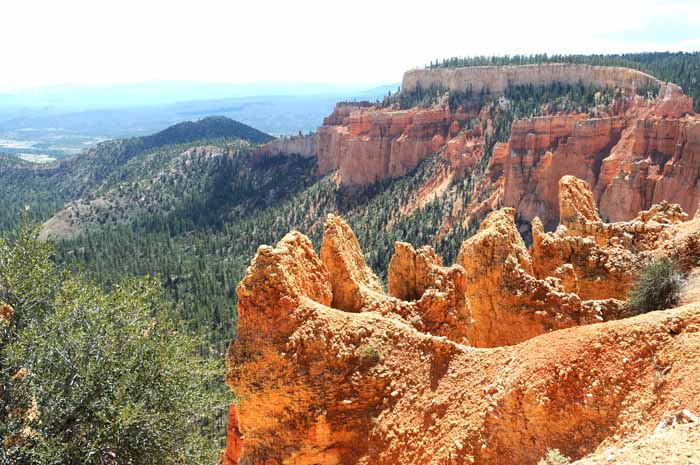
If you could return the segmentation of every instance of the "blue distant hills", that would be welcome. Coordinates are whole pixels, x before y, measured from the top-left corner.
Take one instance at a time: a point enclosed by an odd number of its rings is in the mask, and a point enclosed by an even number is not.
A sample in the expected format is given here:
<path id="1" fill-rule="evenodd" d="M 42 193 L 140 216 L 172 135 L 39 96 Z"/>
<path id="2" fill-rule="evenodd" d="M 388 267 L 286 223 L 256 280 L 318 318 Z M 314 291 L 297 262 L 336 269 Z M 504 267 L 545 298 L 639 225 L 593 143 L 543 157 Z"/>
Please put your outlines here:
<path id="1" fill-rule="evenodd" d="M 0 152 L 47 155 L 57 157 L 78 152 L 105 139 L 138 136 L 153 133 L 183 121 L 203 118 L 212 115 L 225 116 L 274 135 L 290 134 L 315 130 L 338 100 L 376 100 L 397 89 L 399 84 L 375 85 L 357 85 L 283 82 L 238 84 L 163 81 L 107 86 L 87 86 L 65 85 L 20 90 L 9 93 L 0 93 Z"/>

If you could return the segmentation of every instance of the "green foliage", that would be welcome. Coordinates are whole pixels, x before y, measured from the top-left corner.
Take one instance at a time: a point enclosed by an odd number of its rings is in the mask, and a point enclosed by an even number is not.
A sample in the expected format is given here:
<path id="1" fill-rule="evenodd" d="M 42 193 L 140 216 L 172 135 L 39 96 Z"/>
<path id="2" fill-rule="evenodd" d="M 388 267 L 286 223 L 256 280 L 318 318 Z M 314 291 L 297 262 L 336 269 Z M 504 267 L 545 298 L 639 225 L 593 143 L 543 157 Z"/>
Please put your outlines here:
<path id="1" fill-rule="evenodd" d="M 538 465 L 567 465 L 571 463 L 570 459 L 562 454 L 559 450 L 555 449 L 548 449 L 545 455 L 538 463 Z"/>
<path id="2" fill-rule="evenodd" d="M 58 244 L 58 260 L 70 264 L 75 269 L 84 268 L 100 282 L 107 285 L 117 282 L 125 275 L 152 275 L 160 277 L 168 293 L 179 305 L 176 309 L 190 324 L 192 329 L 204 332 L 209 341 L 217 345 L 217 351 L 222 352 L 235 333 L 235 288 L 258 245 L 269 238 L 276 242 L 281 236 L 281 221 L 269 215 L 271 210 L 282 218 L 289 198 L 313 181 L 314 160 L 301 157 L 272 157 L 258 163 L 246 154 L 233 151 L 218 157 L 192 158 L 180 175 L 183 180 L 171 184 L 178 187 L 177 193 L 169 193 L 168 187 L 148 185 L 123 190 L 135 206 L 124 210 L 121 221 L 93 228 L 86 235 Z M 137 186 L 145 179 L 152 178 L 149 164 L 133 165 L 134 170 L 140 173 L 131 184 Z"/>
<path id="3" fill-rule="evenodd" d="M 251 127 L 223 117 L 211 117 L 195 122 L 183 122 L 153 135 L 103 142 L 80 156 L 65 158 L 53 163 L 39 165 L 25 162 L 12 155 L 0 155 L 0 200 L 5 208 L 0 209 L 0 229 L 10 229 L 20 223 L 25 206 L 29 206 L 30 220 L 39 222 L 44 221 L 70 201 L 80 199 L 89 200 L 90 195 L 100 191 L 103 186 L 113 186 L 117 183 L 128 180 L 139 160 L 149 158 L 155 162 L 149 168 L 154 176 L 156 164 L 163 166 L 167 165 L 166 155 L 182 152 L 187 148 L 202 144 L 206 141 L 222 145 L 225 141 L 241 147 L 270 140 L 270 136 Z M 131 162 L 131 167 L 126 166 Z"/>
<path id="4" fill-rule="evenodd" d="M 151 279 L 125 279 L 108 292 L 78 276 L 68 274 L 52 262 L 52 245 L 37 242 L 37 229 L 26 226 L 0 240 L 0 302 L 12 305 L 15 313 L 8 319 L 0 320 L 0 437 L 5 439 L 0 454 L 0 464 L 132 464 L 215 463 L 218 443 L 207 436 L 213 418 L 225 401 L 221 360 L 196 354 L 202 342 L 182 331 L 174 321 L 157 282 Z"/>
<path id="5" fill-rule="evenodd" d="M 358 354 L 363 363 L 371 364 L 375 364 L 379 362 L 380 358 L 380 354 L 378 350 L 374 345 L 368 343 L 363 345 L 358 348 Z"/>
<path id="6" fill-rule="evenodd" d="M 681 292 L 685 282 L 684 277 L 674 262 L 668 259 L 661 259 L 651 263 L 644 269 L 635 283 L 628 296 L 630 308 L 635 315 L 651 311 L 672 308 L 679 303 Z"/>

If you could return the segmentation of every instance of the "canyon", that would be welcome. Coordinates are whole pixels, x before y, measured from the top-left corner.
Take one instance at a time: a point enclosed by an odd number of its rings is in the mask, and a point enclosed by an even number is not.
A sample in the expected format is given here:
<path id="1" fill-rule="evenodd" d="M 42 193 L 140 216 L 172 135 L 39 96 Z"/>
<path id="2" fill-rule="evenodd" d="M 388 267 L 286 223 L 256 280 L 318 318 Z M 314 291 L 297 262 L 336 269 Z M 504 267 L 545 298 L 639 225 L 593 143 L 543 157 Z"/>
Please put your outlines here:
<path id="1" fill-rule="evenodd" d="M 697 368 L 700 351 L 700 307 L 695 301 L 676 309 L 632 316 L 622 301 L 632 279 L 651 258 L 672 258 L 690 272 L 699 264 L 700 218 L 691 218 L 677 205 L 662 202 L 627 222 L 605 223 L 600 219 L 589 184 L 567 175 L 559 181 L 560 225 L 554 233 L 545 233 L 538 218 L 533 221 L 534 243 L 528 250 L 516 228 L 513 208 L 492 211 L 475 235 L 463 242 L 456 264 L 446 267 L 430 247 L 415 249 L 409 244 L 397 242 L 389 271 L 389 294 L 366 265 L 353 232 L 339 216 L 328 216 L 319 256 L 308 238 L 297 232 L 288 233 L 275 247 L 261 246 L 239 287 L 239 335 L 228 350 L 227 381 L 239 400 L 233 411 L 226 457 L 237 457 L 239 464 L 398 464 L 418 463 L 533 464 L 554 447 L 572 459 L 593 458 L 606 448 L 620 446 L 622 439 L 644 441 L 667 412 L 699 410 L 697 377 L 688 374 Z"/>
<path id="2" fill-rule="evenodd" d="M 291 146 L 285 152 L 317 157 L 319 175 L 335 173 L 341 186 L 358 188 L 386 179 L 404 176 L 430 155 L 438 153 L 457 173 L 471 172 L 485 154 L 497 158 L 498 170 L 490 170 L 490 184 L 498 188 L 489 204 L 501 204 L 516 208 L 519 223 L 528 225 L 537 215 L 547 231 L 555 227 L 558 217 L 557 184 L 563 175 L 573 175 L 590 182 L 603 218 L 612 221 L 631 219 L 636 213 L 664 200 L 680 204 L 685 211 L 693 215 L 700 200 L 700 116 L 693 113 L 693 101 L 677 86 L 631 69 L 582 65 L 533 65 L 523 66 L 412 70 L 404 74 L 402 93 L 408 93 L 418 87 L 437 87 L 446 91 L 489 85 L 491 93 L 502 94 L 508 85 L 544 85 L 553 81 L 615 87 L 620 92 L 612 103 L 595 116 L 579 113 L 556 113 L 514 120 L 507 140 L 498 144 L 489 154 L 485 142 L 494 136 L 494 110 L 471 102 L 453 109 L 444 100 L 430 106 L 400 109 L 361 102 L 341 102 L 314 135 L 298 141 L 274 141 L 260 148 L 261 153 L 284 153 L 283 145 Z M 649 99 L 635 94 L 636 88 L 654 84 L 660 89 L 655 99 Z M 483 212 L 467 211 L 466 216 L 483 217 Z M 481 209 L 476 203 L 472 208 Z"/>
<path id="3" fill-rule="evenodd" d="M 446 95 L 429 104 L 406 108 L 362 102 L 341 102 L 314 135 L 269 143 L 257 149 L 260 157 L 297 153 L 317 160 L 316 175 L 331 175 L 341 187 L 359 191 L 377 182 L 407 176 L 428 157 L 437 157 L 441 168 L 419 186 L 419 196 L 401 211 L 407 216 L 452 188 L 469 190 L 469 196 L 454 203 L 438 234 L 458 225 L 470 228 L 453 263 L 446 265 L 431 246 L 396 241 L 386 275 L 386 288 L 367 262 L 353 229 L 338 214 L 327 215 L 319 250 L 305 234 L 293 230 L 274 246 L 261 245 L 238 287 L 238 335 L 228 349 L 226 382 L 238 398 L 230 413 L 225 465 L 454 464 L 535 464 L 554 448 L 577 463 L 615 463 L 610 457 L 626 457 L 631 464 L 652 463 L 650 456 L 697 461 L 698 366 L 700 351 L 700 304 L 696 290 L 700 273 L 700 186 L 700 119 L 682 88 L 634 70 L 577 65 L 536 65 L 532 66 L 413 70 L 404 75 L 402 93 L 431 88 L 492 94 L 495 98 L 483 106 L 469 99 L 454 107 Z M 598 104 L 589 112 L 544 111 L 543 115 L 513 119 L 505 140 L 497 140 L 500 116 L 512 107 L 506 96 L 509 85 L 579 83 L 618 89 L 611 103 Z M 671 259 L 690 279 L 679 307 L 637 315 L 626 302 L 631 288 L 649 262 Z M 657 96 L 637 95 L 638 88 L 658 86 Z"/>

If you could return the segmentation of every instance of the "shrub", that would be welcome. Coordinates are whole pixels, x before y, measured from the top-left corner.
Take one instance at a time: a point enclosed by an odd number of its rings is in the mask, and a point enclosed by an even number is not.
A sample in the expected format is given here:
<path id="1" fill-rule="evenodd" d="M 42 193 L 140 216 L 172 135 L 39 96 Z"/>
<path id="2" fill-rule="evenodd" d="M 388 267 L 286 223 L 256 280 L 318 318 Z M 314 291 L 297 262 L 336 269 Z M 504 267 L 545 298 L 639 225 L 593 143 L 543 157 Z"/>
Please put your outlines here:
<path id="1" fill-rule="evenodd" d="M 644 269 L 629 293 L 629 302 L 630 310 L 635 314 L 645 313 L 650 311 L 667 309 L 675 306 L 679 303 L 681 290 L 684 284 L 683 274 L 678 269 L 676 263 L 668 259 L 662 259 L 653 262 Z"/>
<path id="2" fill-rule="evenodd" d="M 380 358 L 380 354 L 376 347 L 370 344 L 364 344 L 358 348 L 358 354 L 360 358 L 363 362 L 371 364 L 375 364 L 379 362 Z"/>
<path id="3" fill-rule="evenodd" d="M 562 454 L 559 450 L 555 449 L 548 449 L 545 455 L 538 463 L 538 465 L 567 465 L 571 463 L 570 459 Z"/>
<path id="4" fill-rule="evenodd" d="M 64 272 L 52 262 L 52 245 L 38 242 L 36 229 L 25 226 L 11 237 L 0 237 L 0 306 L 3 310 L 0 327 L 0 464 L 35 465 L 61 464 L 70 465 L 130 464 L 134 465 L 213 464 L 218 453 L 202 432 L 218 406 L 225 402 L 222 393 L 211 386 L 222 386 L 223 366 L 219 360 L 197 356 L 200 340 L 187 334 L 175 323 L 157 282 L 150 279 L 123 281 L 108 292 L 80 277 Z"/>

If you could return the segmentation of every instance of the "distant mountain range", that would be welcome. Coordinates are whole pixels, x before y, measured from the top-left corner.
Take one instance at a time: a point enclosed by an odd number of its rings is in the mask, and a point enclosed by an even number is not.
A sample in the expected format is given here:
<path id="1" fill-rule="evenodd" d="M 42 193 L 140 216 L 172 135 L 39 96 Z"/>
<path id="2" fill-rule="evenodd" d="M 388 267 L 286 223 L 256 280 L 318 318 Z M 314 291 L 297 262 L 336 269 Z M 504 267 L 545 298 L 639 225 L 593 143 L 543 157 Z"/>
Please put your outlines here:
<path id="1" fill-rule="evenodd" d="M 389 89 L 395 88 L 397 84 L 382 85 L 293 82 L 226 83 L 212 82 L 180 81 L 151 81 L 138 83 L 107 85 L 60 85 L 21 89 L 0 93 L 0 107 L 33 108 L 55 107 L 68 111 L 81 111 L 105 108 L 120 108 L 153 106 L 199 100 L 214 100 L 261 96 L 362 95 L 368 93 L 384 92 Z"/>
<path id="2" fill-rule="evenodd" d="M 348 85 L 292 83 L 234 84 L 177 82 L 153 82 L 112 86 L 58 86 L 25 90 L 0 94 L 0 152 L 24 155 L 47 155 L 59 158 L 68 154 L 75 154 L 106 139 L 147 135 L 183 121 L 201 118 L 214 114 L 228 117 L 276 135 L 311 131 L 320 125 L 324 116 L 331 112 L 337 100 L 376 100 L 397 89 L 398 84 L 365 87 Z"/>

